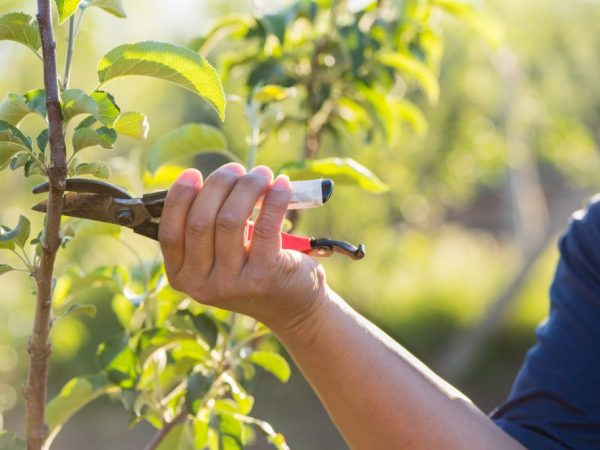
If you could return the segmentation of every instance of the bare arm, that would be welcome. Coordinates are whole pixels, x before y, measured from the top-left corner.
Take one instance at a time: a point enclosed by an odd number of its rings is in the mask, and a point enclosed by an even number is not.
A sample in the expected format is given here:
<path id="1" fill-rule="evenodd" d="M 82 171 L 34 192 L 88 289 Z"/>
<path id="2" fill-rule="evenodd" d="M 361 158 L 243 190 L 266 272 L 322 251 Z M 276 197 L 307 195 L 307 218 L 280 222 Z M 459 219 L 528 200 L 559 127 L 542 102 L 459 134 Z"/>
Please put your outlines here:
<path id="1" fill-rule="evenodd" d="M 250 315 L 265 323 L 278 335 L 318 394 L 339 429 L 350 446 L 357 449 L 431 449 L 440 448 L 473 449 L 521 449 L 520 445 L 497 427 L 465 397 L 434 374 L 413 356 L 372 324 L 355 312 L 327 286 L 323 269 L 312 259 L 296 252 L 282 250 L 279 232 L 290 196 L 289 181 L 282 177 L 272 183 L 272 174 L 264 166 L 246 174 L 240 165 L 228 165 L 210 176 L 204 184 L 198 171 L 186 171 L 170 191 L 161 221 L 160 236 L 167 274 L 172 285 L 201 302 Z M 244 242 L 244 229 L 258 198 L 267 193 L 250 243 Z"/>
<path id="2" fill-rule="evenodd" d="M 404 348 L 345 304 L 335 293 L 327 289 L 326 296 L 308 323 L 303 323 L 294 330 L 275 331 L 315 390 L 349 445 L 357 449 L 498 449 L 519 449 L 524 448 L 500 429 L 462 394 L 432 372 Z"/>

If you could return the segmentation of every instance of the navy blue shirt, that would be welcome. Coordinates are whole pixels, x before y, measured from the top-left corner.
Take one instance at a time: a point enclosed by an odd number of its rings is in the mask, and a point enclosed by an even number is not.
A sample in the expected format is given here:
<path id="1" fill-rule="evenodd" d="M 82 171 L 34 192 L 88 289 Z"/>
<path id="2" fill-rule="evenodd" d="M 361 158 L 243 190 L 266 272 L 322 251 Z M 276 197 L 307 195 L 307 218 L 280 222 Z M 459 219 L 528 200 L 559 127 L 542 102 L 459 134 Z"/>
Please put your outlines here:
<path id="1" fill-rule="evenodd" d="M 551 289 L 551 307 L 548 320 L 537 330 L 537 344 L 529 351 L 506 403 L 494 411 L 491 416 L 497 425 L 529 449 L 600 449 L 600 200 L 598 196 L 589 206 L 587 210 L 576 214 L 568 230 L 559 243 L 561 256 Z"/>

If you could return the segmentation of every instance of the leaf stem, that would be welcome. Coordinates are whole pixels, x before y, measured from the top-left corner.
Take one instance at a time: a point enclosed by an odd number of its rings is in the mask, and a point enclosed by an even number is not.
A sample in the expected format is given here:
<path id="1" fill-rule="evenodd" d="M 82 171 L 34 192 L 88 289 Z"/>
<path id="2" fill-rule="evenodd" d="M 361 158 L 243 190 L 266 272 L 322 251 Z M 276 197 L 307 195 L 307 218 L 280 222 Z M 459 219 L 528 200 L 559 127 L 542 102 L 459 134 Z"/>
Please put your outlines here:
<path id="1" fill-rule="evenodd" d="M 49 185 L 48 209 L 46 219 L 43 248 L 39 266 L 33 274 L 37 285 L 37 295 L 32 337 L 29 342 L 29 371 L 24 391 L 26 414 L 26 438 L 28 450 L 41 450 L 48 435 L 48 428 L 45 423 L 45 406 L 47 394 L 48 372 L 48 362 L 51 351 L 49 336 L 51 325 L 52 282 L 56 257 L 60 244 L 60 225 L 67 170 L 66 165 L 66 149 L 63 128 L 63 121 L 60 104 L 56 60 L 56 46 L 52 24 L 50 0 L 37 0 L 38 10 L 37 19 L 40 31 L 44 64 L 44 85 L 46 92 L 46 103 L 50 133 L 49 138 L 51 161 L 48 173 Z"/>

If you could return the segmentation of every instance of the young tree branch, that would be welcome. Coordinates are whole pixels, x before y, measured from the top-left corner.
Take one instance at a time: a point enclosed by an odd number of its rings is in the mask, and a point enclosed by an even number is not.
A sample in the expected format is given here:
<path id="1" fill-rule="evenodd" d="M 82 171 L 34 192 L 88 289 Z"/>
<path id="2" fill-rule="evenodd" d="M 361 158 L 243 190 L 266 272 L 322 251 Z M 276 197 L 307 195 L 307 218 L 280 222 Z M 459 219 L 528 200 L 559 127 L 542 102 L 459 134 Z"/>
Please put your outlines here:
<path id="1" fill-rule="evenodd" d="M 48 173 L 50 187 L 42 253 L 39 265 L 34 274 L 37 285 L 37 297 L 33 331 L 29 344 L 29 373 L 24 391 L 26 404 L 26 437 L 28 450 L 41 450 L 48 433 L 44 418 L 47 389 L 48 362 L 51 351 L 49 340 L 49 335 L 51 324 L 52 282 L 56 255 L 60 245 L 60 224 L 67 171 L 66 162 L 66 151 L 61 108 L 60 104 L 55 51 L 56 46 L 53 33 L 50 0 L 38 0 L 38 12 L 37 17 L 41 36 L 44 67 L 44 82 L 50 134 L 49 140 L 51 161 Z"/>

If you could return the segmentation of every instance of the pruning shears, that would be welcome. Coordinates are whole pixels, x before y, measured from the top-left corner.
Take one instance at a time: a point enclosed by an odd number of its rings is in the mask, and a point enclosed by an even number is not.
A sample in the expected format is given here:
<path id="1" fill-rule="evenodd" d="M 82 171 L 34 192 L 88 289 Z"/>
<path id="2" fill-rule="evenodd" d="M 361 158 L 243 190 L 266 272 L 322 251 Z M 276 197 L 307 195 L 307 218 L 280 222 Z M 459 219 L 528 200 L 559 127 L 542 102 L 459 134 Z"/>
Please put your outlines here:
<path id="1" fill-rule="evenodd" d="M 63 215 L 73 217 L 115 224 L 132 229 L 136 233 L 157 241 L 160 219 L 168 191 L 161 191 L 145 194 L 140 198 L 133 197 L 125 190 L 115 185 L 97 180 L 72 178 L 67 180 L 64 198 Z M 361 260 L 365 255 L 364 245 L 355 246 L 346 242 L 322 238 L 304 237 L 282 232 L 282 248 L 297 251 L 313 256 L 326 257 L 338 252 L 355 260 Z M 300 209 L 321 206 L 330 198 L 333 190 L 333 182 L 329 180 L 316 180 L 303 182 L 292 182 L 292 198 L 289 209 Z M 45 182 L 33 188 L 33 194 L 49 193 L 49 183 Z M 47 212 L 47 199 L 34 206 L 33 210 L 40 212 Z M 251 237 L 253 230 L 253 223 L 249 221 L 247 237 Z"/>

